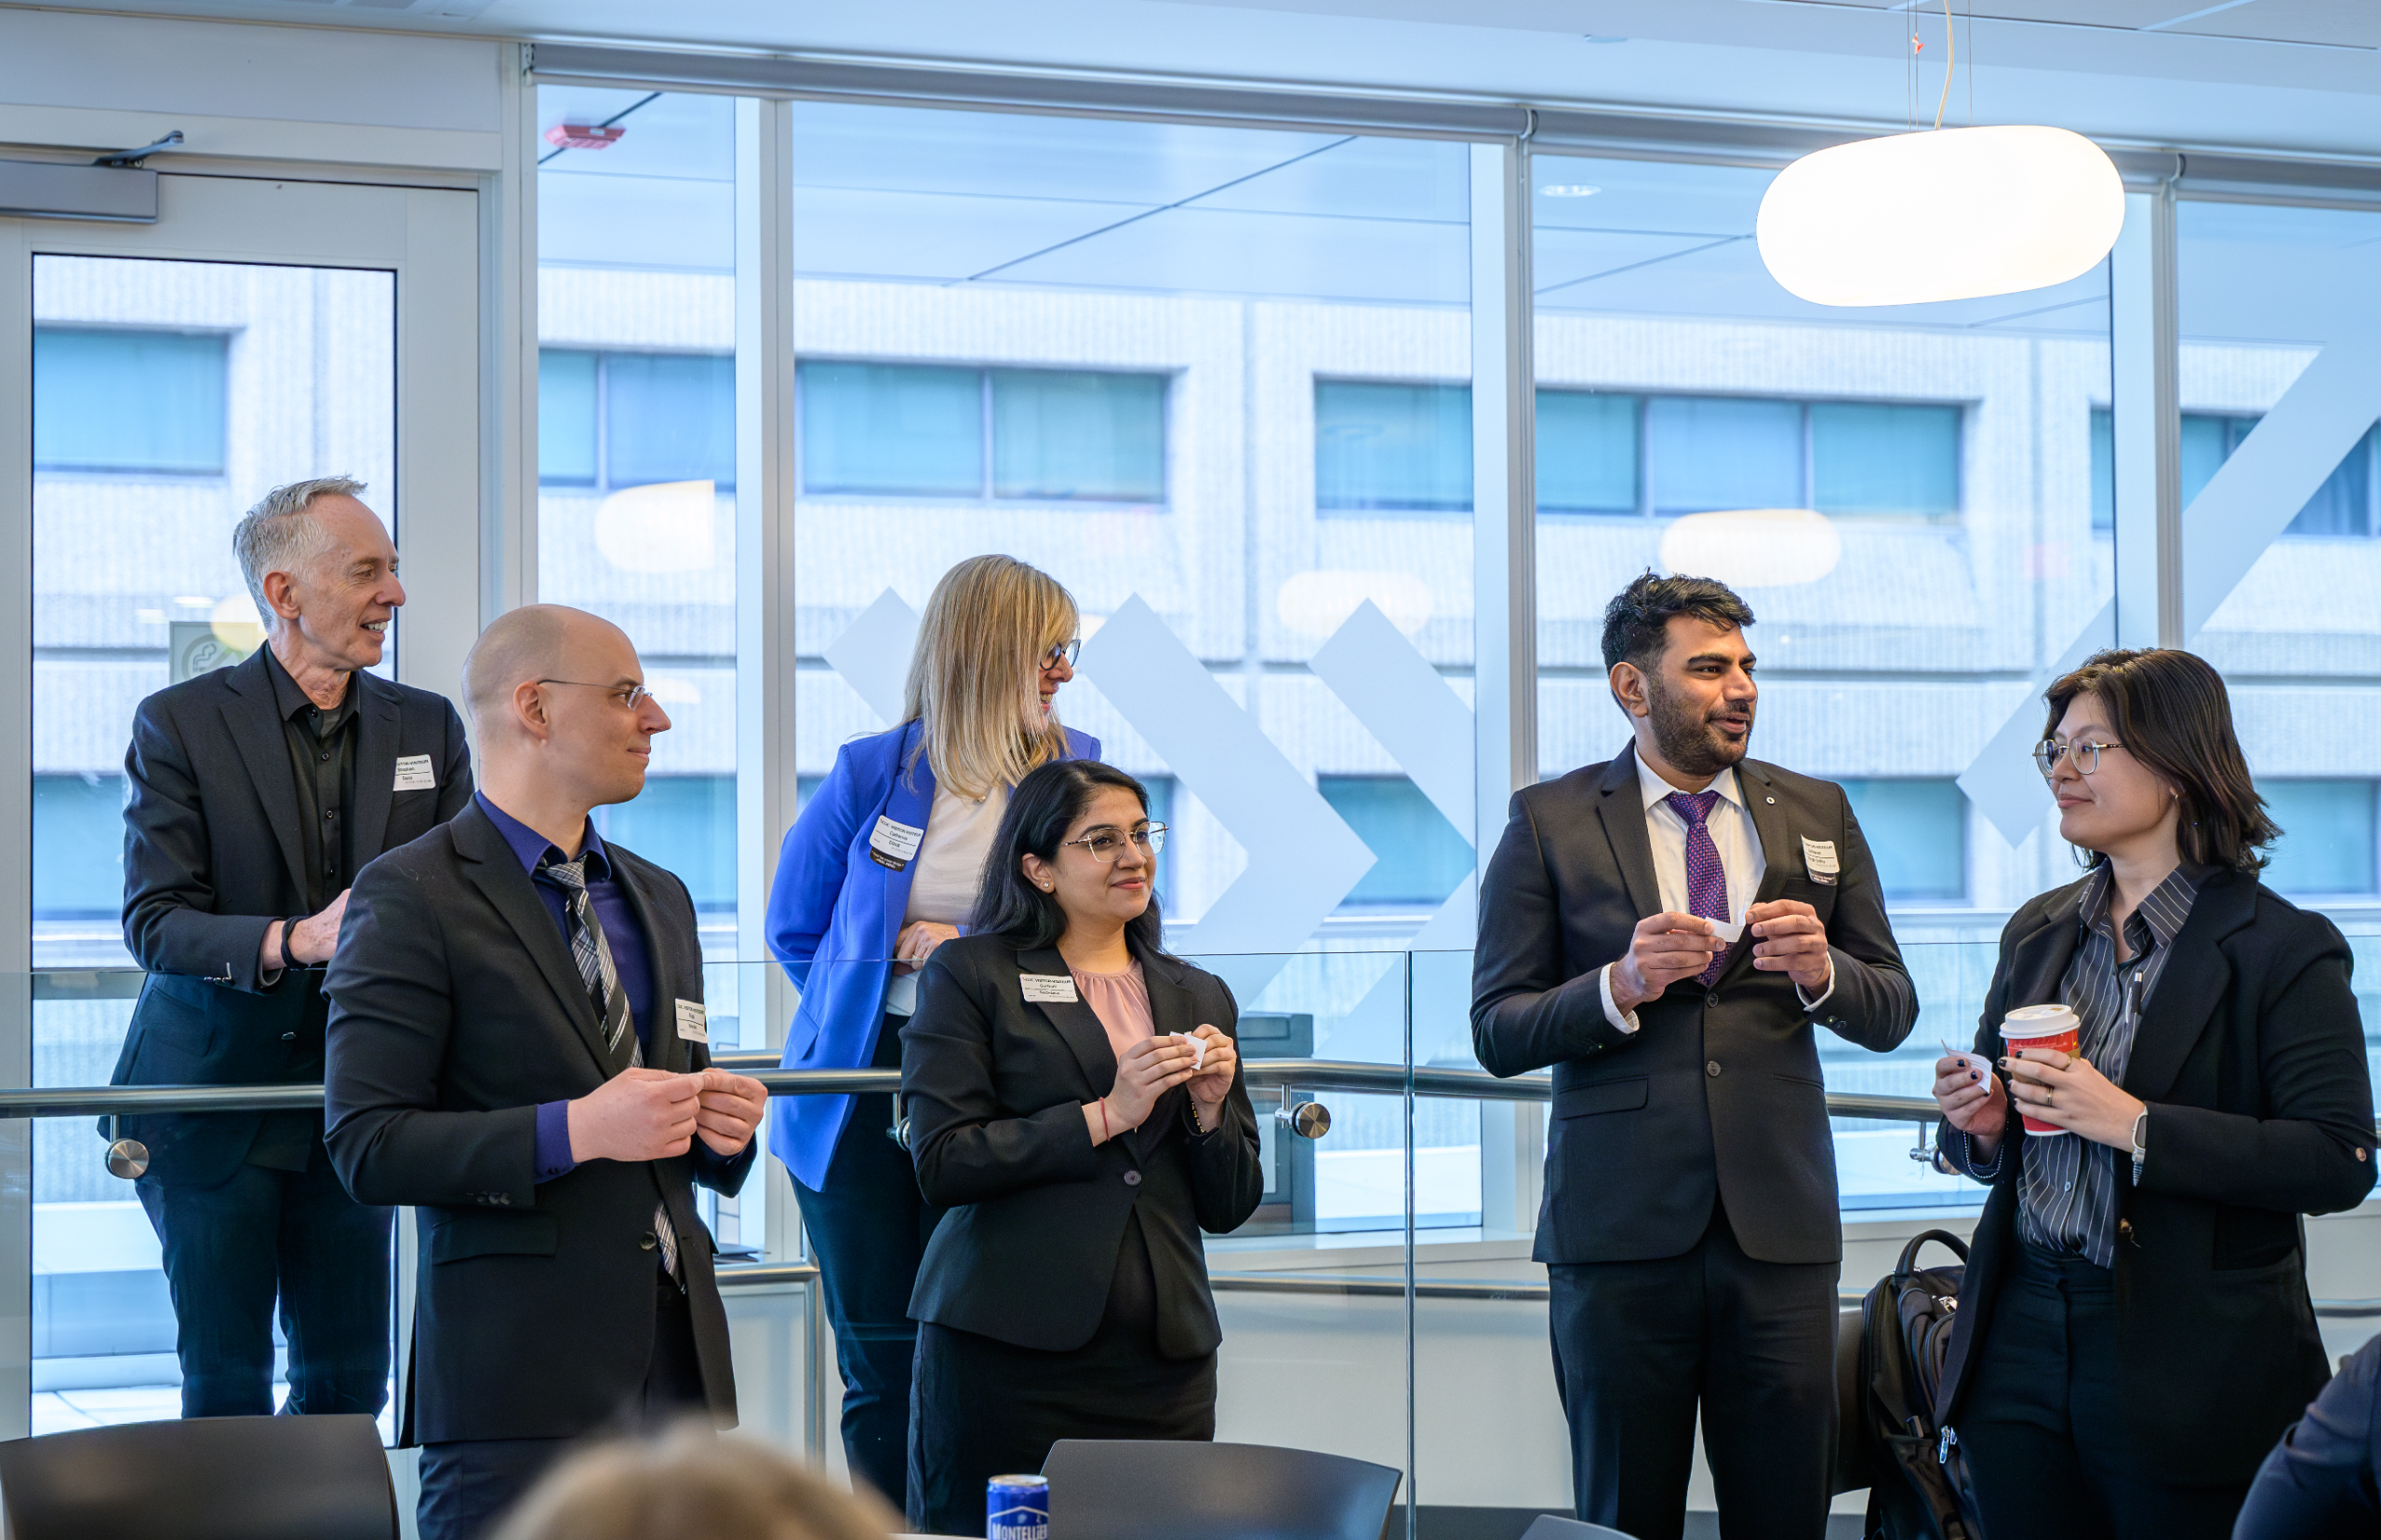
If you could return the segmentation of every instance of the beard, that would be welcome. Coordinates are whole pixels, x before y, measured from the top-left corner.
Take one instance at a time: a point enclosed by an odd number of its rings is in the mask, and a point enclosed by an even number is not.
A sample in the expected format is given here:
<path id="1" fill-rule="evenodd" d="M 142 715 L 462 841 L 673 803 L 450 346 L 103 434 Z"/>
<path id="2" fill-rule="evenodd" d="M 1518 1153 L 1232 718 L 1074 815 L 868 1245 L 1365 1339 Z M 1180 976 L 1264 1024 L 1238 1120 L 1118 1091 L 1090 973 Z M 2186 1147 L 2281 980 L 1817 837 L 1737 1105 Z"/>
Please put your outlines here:
<path id="1" fill-rule="evenodd" d="M 1664 759 L 1676 769 L 1692 776 L 1711 777 L 1739 762 L 1748 752 L 1753 708 L 1749 702 L 1741 709 L 1749 728 L 1742 739 L 1731 739 L 1714 729 L 1705 710 L 1665 691 L 1650 674 L 1646 680 L 1651 728 L 1656 745 Z M 1734 708 L 1722 708 L 1719 714 L 1736 715 Z"/>

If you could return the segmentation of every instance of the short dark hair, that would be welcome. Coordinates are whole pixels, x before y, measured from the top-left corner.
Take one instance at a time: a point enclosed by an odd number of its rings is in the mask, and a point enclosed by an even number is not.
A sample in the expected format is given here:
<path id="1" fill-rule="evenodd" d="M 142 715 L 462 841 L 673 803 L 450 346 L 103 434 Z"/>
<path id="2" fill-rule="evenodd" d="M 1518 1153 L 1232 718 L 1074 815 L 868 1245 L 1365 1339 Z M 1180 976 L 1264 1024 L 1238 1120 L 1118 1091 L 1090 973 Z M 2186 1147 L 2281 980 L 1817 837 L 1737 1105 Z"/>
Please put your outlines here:
<path id="1" fill-rule="evenodd" d="M 1143 784 L 1124 771 L 1095 760 L 1073 759 L 1050 762 L 1029 772 L 1017 785 L 992 839 L 968 933 L 1003 936 L 1022 950 L 1052 946 L 1066 933 L 1068 919 L 1057 897 L 1026 879 L 1020 860 L 1028 852 L 1046 862 L 1055 862 L 1068 829 L 1103 788 L 1130 790 L 1147 814 L 1149 796 Z M 1148 907 L 1125 927 L 1127 946 L 1137 956 L 1163 955 L 1161 905 L 1153 884 Z"/>
<path id="2" fill-rule="evenodd" d="M 1678 615 L 1692 616 L 1718 628 L 1741 630 L 1754 624 L 1755 616 L 1744 600 L 1725 585 L 1714 579 L 1681 575 L 1662 577 L 1648 569 L 1614 598 L 1605 608 L 1602 644 L 1606 671 L 1625 660 L 1645 670 L 1659 656 L 1666 641 L 1668 621 Z"/>
<path id="3" fill-rule="evenodd" d="M 2263 849 L 2281 835 L 2256 790 L 2236 736 L 2226 686 L 2214 667 L 2188 651 L 2162 648 L 2103 650 L 2053 684 L 2046 694 L 2049 713 L 2043 737 L 2052 737 L 2074 699 L 2088 694 L 2105 704 L 2122 748 L 2179 793 L 2178 851 L 2185 862 L 2255 873 L 2267 864 Z M 2092 866 L 2106 858 L 2095 853 Z"/>

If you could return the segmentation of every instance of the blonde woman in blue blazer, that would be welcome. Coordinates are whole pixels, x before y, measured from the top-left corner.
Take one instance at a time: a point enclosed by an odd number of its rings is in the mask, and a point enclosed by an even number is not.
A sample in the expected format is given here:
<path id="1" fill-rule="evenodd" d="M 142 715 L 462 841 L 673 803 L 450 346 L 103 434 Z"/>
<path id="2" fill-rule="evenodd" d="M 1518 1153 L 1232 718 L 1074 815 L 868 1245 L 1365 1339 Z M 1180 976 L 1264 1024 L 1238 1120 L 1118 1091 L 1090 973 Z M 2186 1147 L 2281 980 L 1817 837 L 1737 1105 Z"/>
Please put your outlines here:
<path id="1" fill-rule="evenodd" d="M 943 577 L 929 598 L 909 669 L 901 724 L 846 745 L 785 839 L 765 920 L 770 948 L 802 993 L 781 1063 L 788 1069 L 899 1068 L 899 1027 L 914 1007 L 918 971 L 938 945 L 959 935 L 978 895 L 984 860 L 1014 786 L 1034 767 L 1058 759 L 1097 759 L 1098 741 L 1062 726 L 1051 708 L 1055 693 L 1072 677 L 1079 617 L 1072 596 L 1047 574 L 1002 555 L 963 561 Z M 908 1313 L 921 1257 L 941 1213 L 924 1202 L 909 1154 L 891 1137 L 891 1096 L 786 1097 L 769 1122 L 769 1147 L 791 1172 L 823 1286 L 845 1391 L 842 1427 L 850 1469 L 898 1507 L 906 1494 L 911 1363 L 918 1328 Z"/>

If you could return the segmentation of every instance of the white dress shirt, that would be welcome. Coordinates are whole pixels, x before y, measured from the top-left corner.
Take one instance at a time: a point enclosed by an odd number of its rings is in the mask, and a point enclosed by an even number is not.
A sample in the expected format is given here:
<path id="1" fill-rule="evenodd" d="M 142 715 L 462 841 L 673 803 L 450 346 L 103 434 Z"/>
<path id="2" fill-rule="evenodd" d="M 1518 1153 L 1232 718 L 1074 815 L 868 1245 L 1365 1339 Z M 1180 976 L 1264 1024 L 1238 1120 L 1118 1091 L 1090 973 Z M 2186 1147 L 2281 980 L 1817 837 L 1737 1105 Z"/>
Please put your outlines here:
<path id="1" fill-rule="evenodd" d="M 915 857 L 902 925 L 923 920 L 956 926 L 964 924 L 972 911 L 991 843 L 1011 795 L 1009 787 L 997 787 L 984 800 L 970 799 L 938 786 Z M 885 1010 L 887 1015 L 906 1016 L 914 1014 L 918 984 L 917 972 L 895 973 L 888 980 Z"/>
<path id="2" fill-rule="evenodd" d="M 1727 879 L 1727 920 L 1740 925 L 1765 876 L 1765 856 L 1734 767 L 1723 770 L 1705 790 L 1720 793 L 1705 823 Z M 1682 791 L 1634 755 L 1661 906 L 1664 911 L 1691 913 L 1685 862 L 1689 826 L 1682 813 L 1666 799 Z M 1635 1012 L 1619 1012 L 1612 989 L 1611 963 L 1600 971 L 1601 1000 L 1607 1021 L 1623 1033 L 1634 1033 L 1641 1026 Z M 1796 993 L 1806 1010 L 1814 1010 L 1832 993 L 1831 958 L 1828 981 L 1817 998 L 1806 997 L 1797 984 Z"/>

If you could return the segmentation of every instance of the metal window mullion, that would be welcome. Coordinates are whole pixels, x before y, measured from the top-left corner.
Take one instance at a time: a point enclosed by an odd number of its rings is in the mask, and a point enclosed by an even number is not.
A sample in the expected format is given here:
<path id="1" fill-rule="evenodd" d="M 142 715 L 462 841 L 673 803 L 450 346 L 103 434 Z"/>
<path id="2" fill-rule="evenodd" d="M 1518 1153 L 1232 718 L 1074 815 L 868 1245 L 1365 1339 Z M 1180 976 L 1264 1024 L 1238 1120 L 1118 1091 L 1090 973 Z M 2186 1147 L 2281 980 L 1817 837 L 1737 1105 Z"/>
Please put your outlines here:
<path id="1" fill-rule="evenodd" d="M 15 880 L 0 885 L 0 1086 L 23 1087 L 32 1084 L 33 1023 L 30 971 L 32 962 L 33 639 L 34 578 L 33 476 L 23 470 L 0 478 L 0 521 L 18 577 L 0 592 L 0 631 L 24 638 L 28 644 L 0 676 L 0 698 L 9 728 L 0 737 L 0 760 L 14 769 L 0 770 L 0 828 L 16 830 L 20 860 Z M 0 1439 L 22 1438 L 30 1432 L 34 1122 L 26 1119 L 0 1127 Z M 0 296 L 9 297 L 0 317 L 0 378 L 31 382 L 32 260 L 23 220 L 0 219 Z M 0 411 L 0 466 L 29 467 L 32 459 L 31 403 L 14 395 L 10 408 Z"/>
<path id="2" fill-rule="evenodd" d="M 2182 645 L 2182 574 L 2185 558 L 2180 503 L 2175 197 L 2171 179 L 2149 191 L 2126 193 L 2126 219 L 2110 261 L 2112 432 L 2115 483 L 2115 605 L 2118 645 L 2130 647 Z"/>

